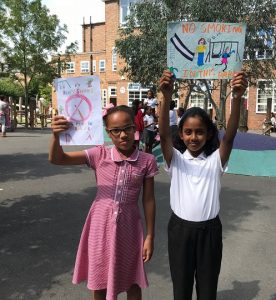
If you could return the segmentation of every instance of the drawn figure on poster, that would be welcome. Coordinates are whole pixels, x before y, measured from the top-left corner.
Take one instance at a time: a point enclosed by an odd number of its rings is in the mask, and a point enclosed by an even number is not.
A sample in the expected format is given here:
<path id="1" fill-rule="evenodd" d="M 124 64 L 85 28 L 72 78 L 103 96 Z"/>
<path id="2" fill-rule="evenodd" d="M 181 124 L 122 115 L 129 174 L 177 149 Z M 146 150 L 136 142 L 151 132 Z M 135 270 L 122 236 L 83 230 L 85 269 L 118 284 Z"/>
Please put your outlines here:
<path id="1" fill-rule="evenodd" d="M 215 66 L 221 65 L 225 65 L 223 70 L 224 72 L 227 68 L 228 62 L 228 58 L 232 55 L 230 54 L 235 53 L 235 50 L 230 51 L 230 49 L 231 48 L 227 47 L 225 49 L 220 56 L 221 56 L 221 63 L 219 64 L 215 64 Z"/>
<path id="2" fill-rule="evenodd" d="M 204 64 L 204 55 L 207 47 L 206 46 L 206 40 L 204 38 L 200 38 L 198 42 L 198 46 L 196 48 L 196 53 L 198 54 L 197 59 L 197 65 L 199 66 L 203 66 Z"/>

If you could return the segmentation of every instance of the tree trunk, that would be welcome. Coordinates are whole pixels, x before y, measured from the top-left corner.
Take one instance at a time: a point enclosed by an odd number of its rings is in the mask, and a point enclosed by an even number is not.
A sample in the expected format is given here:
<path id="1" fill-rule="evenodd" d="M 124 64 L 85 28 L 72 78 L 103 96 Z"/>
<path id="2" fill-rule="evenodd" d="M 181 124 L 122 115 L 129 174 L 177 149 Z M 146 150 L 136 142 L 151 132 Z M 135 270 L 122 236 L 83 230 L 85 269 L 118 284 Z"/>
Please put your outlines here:
<path id="1" fill-rule="evenodd" d="M 226 129 L 226 111 L 225 113 L 226 106 L 226 102 L 227 84 L 227 80 L 221 80 L 220 93 L 220 100 L 219 109 L 220 113 L 218 117 L 218 128 L 221 129 L 223 128 Z"/>
<path id="2" fill-rule="evenodd" d="M 27 76 L 28 75 L 24 74 L 24 90 L 25 102 L 24 100 L 25 104 L 25 128 L 28 128 L 28 100 L 29 96 L 28 93 L 28 89 Z"/>
<path id="3" fill-rule="evenodd" d="M 248 118 L 248 110 L 246 108 L 246 104 L 245 99 L 243 96 L 240 105 L 240 114 L 239 131 L 242 132 L 247 132 L 248 130 L 247 122 Z"/>

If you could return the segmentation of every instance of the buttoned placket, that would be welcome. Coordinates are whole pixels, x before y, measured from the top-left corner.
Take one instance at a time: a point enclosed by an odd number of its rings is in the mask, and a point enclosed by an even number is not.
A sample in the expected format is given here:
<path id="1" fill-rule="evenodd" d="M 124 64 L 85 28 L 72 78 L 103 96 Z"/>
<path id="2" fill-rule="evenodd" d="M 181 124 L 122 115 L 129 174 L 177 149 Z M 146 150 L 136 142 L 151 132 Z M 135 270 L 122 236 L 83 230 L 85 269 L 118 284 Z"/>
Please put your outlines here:
<path id="1" fill-rule="evenodd" d="M 119 216 L 120 212 L 121 214 L 121 209 L 120 205 L 122 200 L 123 193 L 126 175 L 127 173 L 127 161 L 123 161 L 121 166 L 119 168 L 118 176 L 116 185 L 116 189 L 114 201 L 115 203 L 114 202 L 115 207 L 113 212 L 114 218 L 117 223 Z"/>

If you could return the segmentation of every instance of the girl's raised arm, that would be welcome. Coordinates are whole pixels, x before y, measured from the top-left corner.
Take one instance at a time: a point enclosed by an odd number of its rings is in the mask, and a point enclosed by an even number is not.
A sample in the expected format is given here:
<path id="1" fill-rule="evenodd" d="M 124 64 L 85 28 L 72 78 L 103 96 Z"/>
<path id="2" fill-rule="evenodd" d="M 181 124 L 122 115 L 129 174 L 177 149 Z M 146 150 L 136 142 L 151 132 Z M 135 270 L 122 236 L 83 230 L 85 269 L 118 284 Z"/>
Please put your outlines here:
<path id="1" fill-rule="evenodd" d="M 59 134 L 64 131 L 65 131 L 70 128 L 70 123 L 67 121 L 65 117 L 61 116 L 54 116 L 52 122 L 52 127 L 53 135 L 49 151 L 49 161 L 54 164 L 61 165 L 73 165 L 86 164 L 86 158 L 85 153 L 84 151 L 68 152 L 64 152 L 62 147 L 60 145 L 59 138 Z"/>
<path id="2" fill-rule="evenodd" d="M 169 70 L 165 70 L 161 78 L 159 87 L 163 95 L 163 100 L 160 104 L 159 117 L 159 130 L 161 146 L 164 158 L 169 168 L 171 162 L 173 151 L 173 147 L 171 133 L 169 125 L 169 109 L 170 103 L 172 99 L 173 87 L 173 83 L 172 74 Z"/>
<path id="3" fill-rule="evenodd" d="M 230 156 L 233 144 L 237 131 L 239 125 L 240 113 L 240 105 L 241 99 L 248 85 L 246 76 L 244 72 L 240 72 L 235 74 L 231 82 L 233 98 L 231 109 L 231 113 L 228 122 L 226 131 L 219 148 L 222 166 L 227 162 Z"/>

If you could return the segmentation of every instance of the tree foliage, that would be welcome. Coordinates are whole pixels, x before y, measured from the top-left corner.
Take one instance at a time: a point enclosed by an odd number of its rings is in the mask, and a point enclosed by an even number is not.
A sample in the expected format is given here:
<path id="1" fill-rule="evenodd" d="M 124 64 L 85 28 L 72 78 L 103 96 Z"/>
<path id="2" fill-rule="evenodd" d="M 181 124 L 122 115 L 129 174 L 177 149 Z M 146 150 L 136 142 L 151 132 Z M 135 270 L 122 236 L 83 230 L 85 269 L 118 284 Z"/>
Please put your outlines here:
<path id="1" fill-rule="evenodd" d="M 275 34 L 275 5 L 272 0 L 254 0 L 212 1 L 192 0 L 188 1 L 182 0 L 177 1 L 171 0 L 141 0 L 131 6 L 130 14 L 125 25 L 119 29 L 120 37 L 116 42 L 116 45 L 119 55 L 126 60 L 127 64 L 122 70 L 132 81 L 148 84 L 153 83 L 157 83 L 161 73 L 166 65 L 166 48 L 167 22 L 178 20 L 198 22 L 224 22 L 235 23 L 242 22 L 247 24 L 247 31 L 245 45 L 247 53 L 252 54 L 257 49 L 265 49 L 265 42 L 273 38 Z M 270 78 L 273 76 L 272 72 L 275 68 L 275 56 L 271 59 L 256 63 L 255 55 L 251 55 L 251 59 L 246 63 L 248 72 L 255 78 Z M 275 49 L 275 40 L 273 46 Z"/>
<path id="2" fill-rule="evenodd" d="M 16 83 L 10 78 L 6 77 L 2 77 L 1 79 L 0 77 L 0 94 L 3 95 L 10 96 L 16 98 L 22 96 L 23 96 L 24 92 L 22 86 L 17 83 Z"/>
<path id="3" fill-rule="evenodd" d="M 2 13 L 1 18 L 0 38 L 2 41 L 2 48 L 1 55 L 5 65 L 5 71 L 9 74 L 12 79 L 21 84 L 24 89 L 25 107 L 27 116 L 27 108 L 28 100 L 31 90 L 34 91 L 42 84 L 46 85 L 54 79 L 57 75 L 57 68 L 50 60 L 51 55 L 57 53 L 60 46 L 65 42 L 66 38 L 67 29 L 66 25 L 60 25 L 60 22 L 56 15 L 50 15 L 49 11 L 46 6 L 42 5 L 40 0 L 3 0 L 2 10 L 5 9 L 5 13 Z"/>

